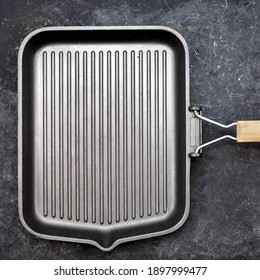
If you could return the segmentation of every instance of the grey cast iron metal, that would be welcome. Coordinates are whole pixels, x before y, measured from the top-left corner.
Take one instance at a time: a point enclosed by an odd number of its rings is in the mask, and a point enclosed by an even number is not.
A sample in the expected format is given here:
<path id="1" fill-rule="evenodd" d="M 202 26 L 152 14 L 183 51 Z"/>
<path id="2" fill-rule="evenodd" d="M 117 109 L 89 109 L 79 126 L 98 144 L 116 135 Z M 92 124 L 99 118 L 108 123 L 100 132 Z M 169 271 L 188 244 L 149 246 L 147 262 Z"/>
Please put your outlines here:
<path id="1" fill-rule="evenodd" d="M 190 200 L 190 155 L 201 143 L 201 120 L 189 110 L 189 57 L 187 44 L 179 33 L 167 27 L 151 26 L 139 26 L 137 27 L 53 27 L 36 30 L 27 36 L 20 47 L 19 56 L 19 143 L 18 147 L 19 169 L 19 213 L 21 221 L 28 231 L 42 238 L 87 243 L 94 245 L 103 250 L 110 250 L 122 242 L 152 237 L 173 232 L 181 226 L 188 216 Z"/>

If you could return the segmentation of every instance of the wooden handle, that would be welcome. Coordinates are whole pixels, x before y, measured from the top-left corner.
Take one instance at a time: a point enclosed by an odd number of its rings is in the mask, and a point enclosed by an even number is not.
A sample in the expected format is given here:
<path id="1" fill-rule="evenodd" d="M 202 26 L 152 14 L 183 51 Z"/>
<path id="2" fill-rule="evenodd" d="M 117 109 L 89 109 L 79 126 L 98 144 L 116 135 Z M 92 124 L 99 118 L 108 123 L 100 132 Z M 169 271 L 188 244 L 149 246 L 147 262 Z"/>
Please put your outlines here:
<path id="1" fill-rule="evenodd" d="M 260 142 L 260 121 L 237 121 L 237 142 Z"/>

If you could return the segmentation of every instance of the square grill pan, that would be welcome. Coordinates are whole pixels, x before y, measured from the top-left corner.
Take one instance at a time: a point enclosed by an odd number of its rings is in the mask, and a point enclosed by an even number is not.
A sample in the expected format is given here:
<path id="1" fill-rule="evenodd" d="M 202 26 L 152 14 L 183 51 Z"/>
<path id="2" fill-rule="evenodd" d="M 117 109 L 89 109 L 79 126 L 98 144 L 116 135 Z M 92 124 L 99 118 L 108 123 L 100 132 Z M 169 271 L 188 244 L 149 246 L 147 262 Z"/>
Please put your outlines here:
<path id="1" fill-rule="evenodd" d="M 188 49 L 183 37 L 171 28 L 154 27 L 55 27 L 39 29 L 28 35 L 22 43 L 19 53 L 19 155 L 19 213 L 22 223 L 29 232 L 43 238 L 92 244 L 103 250 L 110 250 L 122 242 L 166 234 L 178 229 L 186 220 L 189 209 L 189 176 L 190 160 L 187 155 L 196 144 L 190 130 L 194 121 L 188 109 L 189 101 Z"/>

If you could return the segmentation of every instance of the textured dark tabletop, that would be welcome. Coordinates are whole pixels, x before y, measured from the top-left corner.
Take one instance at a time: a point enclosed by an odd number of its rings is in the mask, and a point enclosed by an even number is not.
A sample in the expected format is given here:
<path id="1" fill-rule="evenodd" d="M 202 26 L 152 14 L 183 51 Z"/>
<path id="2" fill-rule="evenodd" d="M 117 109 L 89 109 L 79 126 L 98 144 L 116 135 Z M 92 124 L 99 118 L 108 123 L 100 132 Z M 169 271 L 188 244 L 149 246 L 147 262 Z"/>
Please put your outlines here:
<path id="1" fill-rule="evenodd" d="M 0 259 L 260 259 L 260 144 L 238 144 L 227 140 L 204 150 L 203 158 L 191 163 L 191 206 L 189 218 L 183 227 L 174 233 L 164 236 L 120 245 L 110 252 L 103 252 L 93 246 L 78 244 L 41 240 L 28 233 L 22 226 L 19 220 L 17 206 L 17 57 L 19 46 L 23 38 L 32 31 L 43 26 L 72 25 L 88 26 L 103 25 L 165 25 L 178 30 L 185 38 L 188 44 L 190 53 L 190 75 L 191 101 L 203 105 L 204 114 L 223 123 L 246 119 L 260 119 L 260 1 L 246 1 L 228 0 L 208 1 L 134 0 L 111 1 L 97 0 L 93 1 L 75 0 L 52 1 L 48 0 L 0 0 Z M 224 131 L 206 123 L 203 127 L 204 133 L 204 141 L 223 135 Z"/>

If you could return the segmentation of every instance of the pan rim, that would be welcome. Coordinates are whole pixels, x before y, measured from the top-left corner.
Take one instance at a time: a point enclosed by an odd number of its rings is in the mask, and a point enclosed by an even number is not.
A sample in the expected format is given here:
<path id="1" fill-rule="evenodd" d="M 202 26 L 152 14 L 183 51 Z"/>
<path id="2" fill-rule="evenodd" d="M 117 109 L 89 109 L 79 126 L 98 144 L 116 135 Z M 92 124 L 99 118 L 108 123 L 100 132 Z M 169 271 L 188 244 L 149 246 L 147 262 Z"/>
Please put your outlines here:
<path id="1" fill-rule="evenodd" d="M 190 95 L 189 84 L 190 80 L 189 73 L 189 50 L 185 39 L 179 32 L 167 26 L 149 25 L 142 26 L 86 26 L 57 26 L 45 27 L 34 30 L 25 37 L 20 46 L 18 54 L 18 211 L 20 220 L 25 229 L 32 234 L 43 239 L 81 243 L 93 245 L 104 251 L 110 251 L 117 246 L 122 243 L 164 235 L 175 231 L 181 227 L 184 224 L 188 217 L 190 208 L 190 159 L 188 155 L 188 151 L 190 148 L 190 123 L 189 119 L 190 113 L 188 110 L 188 106 L 190 102 Z M 104 247 L 95 241 L 93 240 L 59 236 L 43 234 L 35 231 L 26 223 L 23 213 L 23 175 L 22 177 L 23 169 L 22 159 L 23 157 L 23 153 L 22 149 L 23 145 L 22 136 L 23 138 L 22 123 L 23 123 L 22 116 L 22 92 L 23 94 L 22 85 L 22 59 L 24 50 L 28 42 L 36 35 L 42 32 L 51 31 L 72 31 L 75 30 L 149 30 L 160 30 L 169 32 L 179 39 L 184 49 L 185 57 L 185 90 L 186 112 L 186 154 L 184 155 L 186 158 L 186 196 L 185 207 L 183 215 L 179 222 L 172 227 L 165 230 L 118 239 L 109 247 Z"/>

